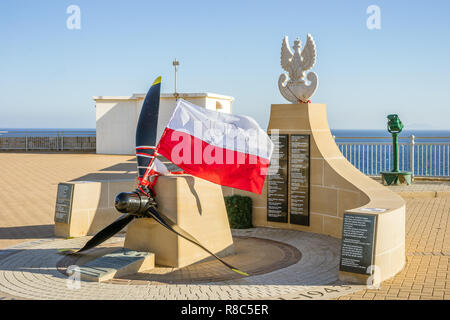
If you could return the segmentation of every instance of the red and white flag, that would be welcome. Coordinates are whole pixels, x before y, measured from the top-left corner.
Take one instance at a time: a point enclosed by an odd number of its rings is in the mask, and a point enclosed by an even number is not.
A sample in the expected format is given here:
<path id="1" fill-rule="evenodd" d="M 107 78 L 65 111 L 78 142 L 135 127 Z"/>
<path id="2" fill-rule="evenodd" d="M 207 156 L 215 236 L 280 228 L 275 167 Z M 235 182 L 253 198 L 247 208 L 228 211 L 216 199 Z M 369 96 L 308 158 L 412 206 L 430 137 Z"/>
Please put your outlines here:
<path id="1" fill-rule="evenodd" d="M 261 129 L 255 120 L 246 116 L 228 114 L 210 110 L 195 105 L 184 100 L 180 99 L 156 149 L 157 153 L 165 157 L 187 173 L 215 183 L 260 194 L 266 177 L 273 149 L 273 144 L 266 132 Z"/>

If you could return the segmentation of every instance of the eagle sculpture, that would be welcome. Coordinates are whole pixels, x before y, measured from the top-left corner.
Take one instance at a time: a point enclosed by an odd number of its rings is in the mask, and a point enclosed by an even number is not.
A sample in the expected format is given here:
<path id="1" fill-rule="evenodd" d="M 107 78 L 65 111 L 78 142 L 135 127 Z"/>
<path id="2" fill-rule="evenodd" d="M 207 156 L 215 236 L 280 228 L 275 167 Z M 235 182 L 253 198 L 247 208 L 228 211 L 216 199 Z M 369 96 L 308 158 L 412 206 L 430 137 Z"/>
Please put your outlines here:
<path id="1" fill-rule="evenodd" d="M 318 84 L 318 78 L 315 72 L 309 72 L 306 76 L 305 72 L 309 70 L 315 65 L 316 59 L 316 48 L 314 40 L 312 36 L 308 33 L 306 44 L 301 51 L 301 42 L 299 38 L 294 41 L 293 52 L 291 50 L 289 44 L 288 37 L 285 36 L 282 43 L 281 52 L 281 66 L 289 75 L 289 80 L 285 73 L 281 74 L 278 81 L 278 84 L 280 92 L 284 98 L 293 103 L 305 103 L 309 102 L 309 98 L 314 94 Z M 310 82 L 308 86 L 305 81 L 305 76 Z"/>

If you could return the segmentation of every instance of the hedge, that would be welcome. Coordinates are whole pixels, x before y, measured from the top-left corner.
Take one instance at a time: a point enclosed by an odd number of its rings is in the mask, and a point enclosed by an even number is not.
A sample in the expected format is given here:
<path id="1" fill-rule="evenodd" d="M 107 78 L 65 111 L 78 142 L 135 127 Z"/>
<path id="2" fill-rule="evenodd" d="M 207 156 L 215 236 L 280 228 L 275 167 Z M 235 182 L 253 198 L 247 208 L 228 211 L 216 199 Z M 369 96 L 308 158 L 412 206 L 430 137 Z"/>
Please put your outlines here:
<path id="1" fill-rule="evenodd" d="M 234 229 L 239 229 L 252 228 L 252 199 L 247 196 L 234 195 L 225 197 L 225 201 L 230 227 Z"/>

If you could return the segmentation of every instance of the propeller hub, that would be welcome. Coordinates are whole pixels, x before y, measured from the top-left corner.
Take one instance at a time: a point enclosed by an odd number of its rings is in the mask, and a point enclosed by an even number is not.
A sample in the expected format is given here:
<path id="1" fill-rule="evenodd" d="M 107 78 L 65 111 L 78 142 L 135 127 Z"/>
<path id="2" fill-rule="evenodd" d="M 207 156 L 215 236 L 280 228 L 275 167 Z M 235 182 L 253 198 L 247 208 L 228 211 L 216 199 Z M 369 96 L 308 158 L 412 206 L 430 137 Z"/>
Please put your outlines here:
<path id="1" fill-rule="evenodd" d="M 122 213 L 138 213 L 144 206 L 143 202 L 139 194 L 135 192 L 122 192 L 118 194 L 117 194 L 115 198 L 115 209 Z"/>

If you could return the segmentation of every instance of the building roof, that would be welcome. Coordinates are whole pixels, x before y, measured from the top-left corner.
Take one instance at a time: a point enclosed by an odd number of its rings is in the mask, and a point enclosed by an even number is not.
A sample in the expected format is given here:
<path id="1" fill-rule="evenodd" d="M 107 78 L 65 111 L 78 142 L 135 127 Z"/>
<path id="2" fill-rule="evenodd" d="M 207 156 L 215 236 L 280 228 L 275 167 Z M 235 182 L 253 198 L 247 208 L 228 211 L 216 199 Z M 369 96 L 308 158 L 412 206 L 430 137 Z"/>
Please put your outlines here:
<path id="1" fill-rule="evenodd" d="M 208 97 L 210 98 L 224 100 L 234 101 L 234 97 L 213 93 L 206 92 L 204 93 L 178 93 L 178 97 L 181 98 L 188 99 Z M 130 96 L 93 96 L 93 100 L 97 101 L 100 100 L 135 100 L 144 99 L 146 94 L 144 93 L 136 93 Z M 167 99 L 174 98 L 174 93 L 161 93 L 160 96 L 161 99 Z"/>

